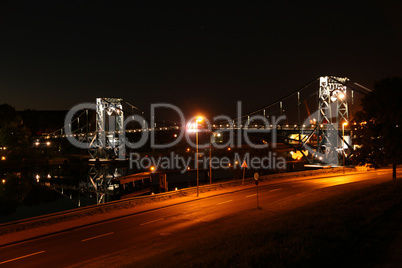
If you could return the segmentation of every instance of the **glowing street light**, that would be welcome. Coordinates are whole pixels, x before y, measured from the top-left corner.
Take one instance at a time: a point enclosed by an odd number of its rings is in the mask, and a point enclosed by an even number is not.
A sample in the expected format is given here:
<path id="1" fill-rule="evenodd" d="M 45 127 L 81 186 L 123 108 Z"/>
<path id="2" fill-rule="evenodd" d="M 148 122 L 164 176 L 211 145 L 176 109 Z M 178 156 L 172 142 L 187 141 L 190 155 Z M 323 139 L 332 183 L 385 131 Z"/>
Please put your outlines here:
<path id="1" fill-rule="evenodd" d="M 345 146 L 344 131 L 345 126 L 349 125 L 348 124 L 348 122 L 344 122 L 342 125 L 342 142 L 343 140 L 342 145 L 343 161 L 343 174 L 345 174 L 345 153 L 344 148 Z"/>

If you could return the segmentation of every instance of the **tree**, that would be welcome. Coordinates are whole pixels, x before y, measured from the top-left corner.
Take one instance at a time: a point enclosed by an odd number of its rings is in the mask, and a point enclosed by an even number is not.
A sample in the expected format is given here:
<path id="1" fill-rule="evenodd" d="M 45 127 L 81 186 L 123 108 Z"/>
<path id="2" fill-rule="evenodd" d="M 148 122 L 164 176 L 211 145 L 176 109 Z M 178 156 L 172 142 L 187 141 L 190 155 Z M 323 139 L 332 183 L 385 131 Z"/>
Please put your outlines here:
<path id="1" fill-rule="evenodd" d="M 29 133 L 25 127 L 21 124 L 21 120 L 13 107 L 7 104 L 2 104 L 4 105 L 0 105 L 0 146 L 3 146 L 7 148 L 9 152 L 13 153 L 17 152 L 21 152 L 29 147 Z"/>
<path id="2" fill-rule="evenodd" d="M 393 178 L 396 179 L 396 165 L 401 162 L 402 150 L 402 104 L 402 78 L 396 77 L 392 78 L 387 78 L 375 83 L 374 91 L 365 96 L 362 101 L 363 110 L 356 114 L 355 122 L 356 126 L 354 143 L 360 147 L 355 151 L 354 159 L 355 163 L 359 164 L 364 163 L 370 163 L 376 166 L 382 166 L 392 162 L 393 170 Z"/>

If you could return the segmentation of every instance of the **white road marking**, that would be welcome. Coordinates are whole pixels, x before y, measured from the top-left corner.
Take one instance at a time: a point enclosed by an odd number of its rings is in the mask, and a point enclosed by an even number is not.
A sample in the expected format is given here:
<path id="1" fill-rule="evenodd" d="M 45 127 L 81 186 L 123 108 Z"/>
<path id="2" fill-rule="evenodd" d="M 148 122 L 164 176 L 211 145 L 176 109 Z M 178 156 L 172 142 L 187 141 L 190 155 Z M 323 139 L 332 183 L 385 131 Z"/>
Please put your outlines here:
<path id="1" fill-rule="evenodd" d="M 80 241 L 83 242 L 88 241 L 94 239 L 109 235 L 113 234 L 115 232 L 112 232 L 104 234 L 89 238 L 82 240 Z"/>
<path id="2" fill-rule="evenodd" d="M 218 205 L 230 202 L 234 201 L 233 200 L 230 200 L 226 201 L 218 203 L 216 204 Z"/>
<path id="3" fill-rule="evenodd" d="M 257 195 L 258 194 L 254 194 L 246 196 L 247 197 L 249 197 Z"/>
<path id="4" fill-rule="evenodd" d="M 283 188 L 277 188 L 279 189 L 275 189 L 268 191 L 271 192 L 281 190 Z"/>
<path id="5" fill-rule="evenodd" d="M 140 226 L 149 224 L 155 222 L 160 221 L 165 219 L 163 218 L 159 218 L 161 219 L 158 219 L 144 223 L 140 224 Z"/>
<path id="6" fill-rule="evenodd" d="M 14 261 L 25 258 L 39 254 L 43 253 L 46 251 L 42 251 L 38 252 L 30 254 L 23 256 L 8 260 L 1 262 L 0 261 L 0 265 L 3 264 Z"/>

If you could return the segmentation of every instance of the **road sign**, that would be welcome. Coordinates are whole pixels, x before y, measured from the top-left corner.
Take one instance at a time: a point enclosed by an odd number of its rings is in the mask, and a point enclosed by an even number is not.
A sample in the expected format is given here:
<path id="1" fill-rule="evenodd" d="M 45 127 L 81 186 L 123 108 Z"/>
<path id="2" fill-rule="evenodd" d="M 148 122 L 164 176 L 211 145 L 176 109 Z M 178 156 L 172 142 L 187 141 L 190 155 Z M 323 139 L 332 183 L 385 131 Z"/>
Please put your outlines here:
<path id="1" fill-rule="evenodd" d="M 248 168 L 248 166 L 245 160 L 241 166 L 243 168 Z"/>

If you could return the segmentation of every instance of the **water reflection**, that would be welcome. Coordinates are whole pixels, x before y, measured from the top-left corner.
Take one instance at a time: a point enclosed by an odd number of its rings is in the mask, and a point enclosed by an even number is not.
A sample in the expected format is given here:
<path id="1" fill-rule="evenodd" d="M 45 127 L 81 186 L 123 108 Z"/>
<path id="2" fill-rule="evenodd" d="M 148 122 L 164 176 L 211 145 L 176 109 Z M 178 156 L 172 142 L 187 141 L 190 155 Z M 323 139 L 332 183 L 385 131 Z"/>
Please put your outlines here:
<path id="1" fill-rule="evenodd" d="M 63 160 L 56 164 L 48 162 L 24 166 L 17 170 L 1 170 L 0 175 L 0 222 L 5 222 L 52 213 L 79 207 L 99 204 L 124 198 L 175 190 L 196 185 L 196 171 L 190 171 L 183 174 L 179 172 L 165 172 L 161 171 L 147 172 L 129 169 L 125 163 L 95 162 L 87 162 L 79 159 L 75 161 Z M 234 178 L 232 173 L 225 171 L 216 171 L 213 176 L 219 178 Z M 208 170 L 200 170 L 200 184 L 209 183 Z"/>

